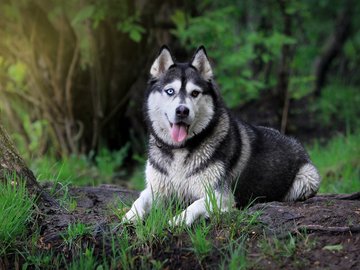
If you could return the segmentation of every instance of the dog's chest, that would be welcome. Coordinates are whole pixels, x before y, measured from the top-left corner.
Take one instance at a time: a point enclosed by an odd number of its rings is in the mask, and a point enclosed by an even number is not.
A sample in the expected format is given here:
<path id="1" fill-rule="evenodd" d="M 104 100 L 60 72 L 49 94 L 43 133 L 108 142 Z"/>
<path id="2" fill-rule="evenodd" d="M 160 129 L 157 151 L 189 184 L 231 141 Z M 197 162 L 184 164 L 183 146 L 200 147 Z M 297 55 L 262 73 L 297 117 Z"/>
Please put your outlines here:
<path id="1" fill-rule="evenodd" d="M 169 164 L 168 171 L 168 178 L 173 184 L 180 185 L 183 183 L 189 174 L 191 170 L 191 168 L 188 163 L 188 151 L 184 149 L 185 150 L 181 150 L 173 151 L 176 153 L 173 153 L 173 158 Z"/>
<path id="2" fill-rule="evenodd" d="M 222 168 L 222 164 L 216 163 L 210 164 L 197 173 L 196 171 L 200 165 L 207 161 L 207 156 L 200 152 L 195 153 L 191 153 L 186 149 L 179 149 L 173 150 L 169 153 L 165 154 L 157 148 L 150 150 L 150 158 L 156 158 L 159 164 L 163 164 L 165 173 L 161 174 L 157 174 L 158 177 L 153 178 L 151 185 L 156 186 L 159 191 L 168 195 L 175 194 L 184 199 L 193 200 L 204 196 L 208 187 L 213 186 L 216 180 L 219 179 L 220 172 Z"/>

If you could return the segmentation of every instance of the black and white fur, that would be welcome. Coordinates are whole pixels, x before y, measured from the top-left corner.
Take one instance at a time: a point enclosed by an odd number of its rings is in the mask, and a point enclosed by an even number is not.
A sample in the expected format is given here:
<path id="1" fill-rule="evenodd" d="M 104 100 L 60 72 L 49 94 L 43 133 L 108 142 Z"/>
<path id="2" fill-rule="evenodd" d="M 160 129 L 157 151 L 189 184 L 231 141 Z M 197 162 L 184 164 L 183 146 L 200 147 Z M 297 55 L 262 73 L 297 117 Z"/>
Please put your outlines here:
<path id="1" fill-rule="evenodd" d="M 199 48 L 189 63 L 179 63 L 175 62 L 168 48 L 163 46 L 150 71 L 151 77 L 147 91 L 144 109 L 150 134 L 148 158 L 146 166 L 146 180 L 147 186 L 124 217 L 124 221 L 132 221 L 137 218 L 142 219 L 149 210 L 155 197 L 169 198 L 174 195 L 190 204 L 182 213 L 169 222 L 175 225 L 185 222 L 189 226 L 199 217 L 209 215 L 206 201 L 209 200 L 207 189 L 212 187 L 219 208 L 223 211 L 227 211 L 234 201 L 238 207 L 244 206 L 253 200 L 260 201 L 289 201 L 304 200 L 314 195 L 319 190 L 320 176 L 301 144 L 294 139 L 283 135 L 271 128 L 251 125 L 233 117 L 229 110 L 225 107 L 213 78 L 213 72 L 203 46 Z M 185 133 L 187 138 L 183 139 Z"/>

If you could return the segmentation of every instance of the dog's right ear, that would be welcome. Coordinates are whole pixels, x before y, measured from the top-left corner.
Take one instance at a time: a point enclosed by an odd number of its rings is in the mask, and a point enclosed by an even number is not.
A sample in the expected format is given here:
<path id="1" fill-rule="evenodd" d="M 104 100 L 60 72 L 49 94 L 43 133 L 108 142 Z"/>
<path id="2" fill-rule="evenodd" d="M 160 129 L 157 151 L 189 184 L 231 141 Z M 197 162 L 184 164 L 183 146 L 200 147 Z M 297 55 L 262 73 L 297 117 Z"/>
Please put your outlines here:
<path id="1" fill-rule="evenodd" d="M 206 80 L 209 80 L 213 78 L 213 72 L 204 46 L 202 44 L 196 51 L 191 61 L 191 65 L 195 67 L 199 72 L 202 77 Z"/>
<path id="2" fill-rule="evenodd" d="M 155 60 L 152 66 L 151 65 L 150 73 L 153 77 L 158 79 L 161 75 L 162 75 L 168 70 L 170 66 L 174 64 L 174 61 L 172 57 L 171 53 L 169 49 L 166 45 L 163 45 L 161 48 L 158 56 Z"/>

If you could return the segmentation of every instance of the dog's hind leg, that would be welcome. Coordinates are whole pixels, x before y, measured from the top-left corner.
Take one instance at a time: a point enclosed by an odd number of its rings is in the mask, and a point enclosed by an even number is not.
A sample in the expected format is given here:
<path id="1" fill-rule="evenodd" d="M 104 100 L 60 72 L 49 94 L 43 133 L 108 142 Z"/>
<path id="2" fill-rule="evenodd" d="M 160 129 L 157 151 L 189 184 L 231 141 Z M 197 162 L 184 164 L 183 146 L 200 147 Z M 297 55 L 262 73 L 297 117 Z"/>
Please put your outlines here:
<path id="1" fill-rule="evenodd" d="M 290 201 L 305 200 L 315 195 L 319 188 L 321 180 L 320 176 L 315 166 L 310 163 L 307 163 L 300 168 L 290 189 L 284 198 L 284 201 Z"/>

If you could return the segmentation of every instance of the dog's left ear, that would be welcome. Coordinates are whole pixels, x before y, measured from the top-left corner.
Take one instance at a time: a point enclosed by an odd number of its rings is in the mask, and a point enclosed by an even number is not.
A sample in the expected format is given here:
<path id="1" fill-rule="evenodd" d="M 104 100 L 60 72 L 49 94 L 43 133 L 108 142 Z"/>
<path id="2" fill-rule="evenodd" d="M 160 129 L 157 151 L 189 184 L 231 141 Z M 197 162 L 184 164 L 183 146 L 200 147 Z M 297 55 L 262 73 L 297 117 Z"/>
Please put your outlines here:
<path id="1" fill-rule="evenodd" d="M 174 63 L 171 53 L 169 49 L 166 45 L 163 45 L 160 50 L 158 57 L 155 60 L 151 67 L 150 72 L 150 73 L 153 77 L 158 79 L 162 75 L 169 69 L 169 67 L 173 65 Z"/>
<path id="2" fill-rule="evenodd" d="M 199 72 L 201 75 L 205 80 L 209 80 L 213 78 L 213 73 L 209 60 L 207 56 L 206 51 L 204 46 L 200 46 L 196 51 L 191 61 L 191 65 L 195 67 Z"/>

